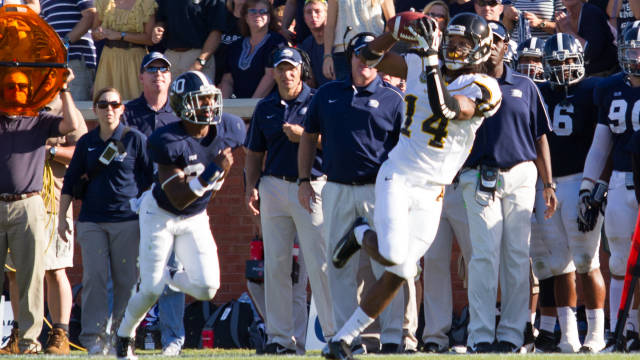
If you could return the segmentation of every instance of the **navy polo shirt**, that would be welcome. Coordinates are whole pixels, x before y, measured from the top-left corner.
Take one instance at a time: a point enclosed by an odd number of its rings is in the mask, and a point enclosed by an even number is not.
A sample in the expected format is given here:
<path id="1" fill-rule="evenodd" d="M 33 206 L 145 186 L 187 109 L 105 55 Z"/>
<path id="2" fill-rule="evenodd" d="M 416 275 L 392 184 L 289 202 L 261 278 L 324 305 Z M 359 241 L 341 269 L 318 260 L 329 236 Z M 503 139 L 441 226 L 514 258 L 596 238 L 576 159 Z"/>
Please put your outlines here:
<path id="1" fill-rule="evenodd" d="M 155 163 L 165 165 L 172 165 L 182 170 L 188 178 L 192 178 L 213 161 L 218 152 L 211 148 L 217 132 L 212 127 L 206 136 L 201 138 L 195 138 L 186 133 L 182 122 L 174 122 L 153 132 L 148 139 L 148 150 L 151 160 Z M 203 196 L 198 198 L 184 209 L 180 210 L 173 206 L 162 189 L 158 179 L 156 179 L 152 194 L 161 208 L 174 214 L 184 216 L 190 216 L 198 214 L 206 210 L 207 205 L 211 197 L 212 191 L 207 191 Z"/>
<path id="2" fill-rule="evenodd" d="M 269 68 L 273 67 L 271 56 L 273 50 L 287 45 L 285 39 L 279 34 L 275 32 L 269 31 L 262 41 L 251 50 L 251 45 L 248 37 L 242 38 L 232 43 L 229 47 L 225 67 L 225 71 L 231 73 L 233 80 L 233 93 L 239 98 L 251 98 L 261 80 L 265 73 L 265 68 Z"/>
<path id="3" fill-rule="evenodd" d="M 376 77 L 368 86 L 357 90 L 353 85 L 350 76 L 347 79 L 329 82 L 318 90 L 311 102 L 305 118 L 305 131 L 309 133 L 321 133 L 323 152 L 323 171 L 330 181 L 345 183 L 374 179 L 382 162 L 386 160 L 389 152 L 397 143 L 402 122 L 404 105 L 402 96 L 396 88 Z"/>
<path id="4" fill-rule="evenodd" d="M 551 132 L 551 127 L 544 103 L 537 87 L 531 79 L 512 70 L 509 66 L 504 66 L 504 74 L 498 81 L 502 94 L 502 103 L 497 113 L 485 120 L 478 130 L 471 153 L 465 164 L 466 167 L 475 167 L 479 165 L 484 165 L 501 168 L 510 168 L 524 161 L 532 161 L 537 158 L 536 141 L 543 135 Z"/>
<path id="5" fill-rule="evenodd" d="M 154 130 L 170 123 L 175 122 L 180 120 L 173 112 L 167 100 L 164 106 L 156 111 L 149 106 L 143 94 L 138 98 L 130 101 L 125 105 L 125 109 L 123 114 L 121 120 L 125 125 L 135 128 L 148 137 Z"/>
<path id="6" fill-rule="evenodd" d="M 202 48 L 210 32 L 216 30 L 221 31 L 225 28 L 226 14 L 225 2 L 221 0 L 157 0 L 159 4 L 156 15 L 156 21 L 164 23 L 166 31 L 164 37 L 167 49 L 184 48 Z"/>
<path id="7" fill-rule="evenodd" d="M 146 137 L 136 129 L 130 128 L 121 141 L 125 148 L 125 154 L 117 156 L 90 181 L 84 198 L 78 220 L 86 222 L 118 222 L 136 220 L 139 216 L 131 210 L 129 200 L 138 196 L 151 185 L 153 167 L 146 151 Z M 79 181 L 82 175 L 90 173 L 98 164 L 98 159 L 111 139 L 120 137 L 126 127 L 121 123 L 115 130 L 111 138 L 105 142 L 99 136 L 99 127 L 90 131 L 78 140 L 73 156 L 64 178 L 62 194 L 72 195 L 73 185 Z"/>
<path id="8" fill-rule="evenodd" d="M 266 152 L 265 168 L 263 174 L 279 177 L 285 176 L 294 178 L 298 177 L 297 158 L 299 144 L 290 141 L 282 130 L 284 123 L 302 125 L 313 95 L 315 91 L 304 83 L 302 91 L 296 99 L 289 104 L 281 98 L 278 91 L 273 92 L 258 103 L 256 107 L 251 121 L 245 146 L 252 151 L 261 153 Z M 322 171 L 321 151 L 317 152 L 312 171 L 312 176 L 322 176 Z"/>
<path id="9" fill-rule="evenodd" d="M 322 69 L 324 57 L 324 49 L 323 45 L 317 43 L 312 35 L 310 35 L 304 40 L 300 46 L 300 48 L 307 52 L 310 58 L 311 68 L 314 78 L 316 82 L 316 87 L 319 87 L 332 80 L 326 78 L 323 73 Z"/>
<path id="10" fill-rule="evenodd" d="M 593 91 L 600 78 L 592 77 L 568 87 L 567 94 L 564 87 L 554 87 L 547 81 L 540 86 L 540 91 L 546 104 L 553 127 L 553 132 L 547 136 L 551 155 L 552 175 L 556 177 L 582 173 L 587 154 L 591 145 L 597 122 L 598 109 L 593 101 Z"/>
<path id="11" fill-rule="evenodd" d="M 580 15 L 580 22 L 578 30 L 578 35 L 586 40 L 584 55 L 586 75 L 588 75 L 611 69 L 617 65 L 617 48 L 613 41 L 615 40 L 608 23 L 608 16 L 598 7 L 588 3 L 584 3 Z"/>

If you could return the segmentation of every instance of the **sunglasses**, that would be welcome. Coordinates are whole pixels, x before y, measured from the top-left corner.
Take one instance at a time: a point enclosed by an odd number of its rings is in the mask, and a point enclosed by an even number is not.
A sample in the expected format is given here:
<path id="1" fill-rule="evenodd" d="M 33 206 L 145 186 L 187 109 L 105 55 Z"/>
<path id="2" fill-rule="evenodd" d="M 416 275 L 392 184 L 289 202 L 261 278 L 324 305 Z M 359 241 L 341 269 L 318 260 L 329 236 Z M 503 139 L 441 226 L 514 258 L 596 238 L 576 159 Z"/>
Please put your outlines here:
<path id="1" fill-rule="evenodd" d="M 156 73 L 158 72 L 165 73 L 169 72 L 169 68 L 167 67 L 146 67 L 144 70 L 145 72 L 150 73 Z"/>
<path id="2" fill-rule="evenodd" d="M 121 102 L 117 101 L 110 101 L 100 100 L 102 101 L 98 101 L 96 104 L 99 109 L 105 109 L 110 106 L 112 108 L 119 108 L 122 104 Z"/>
<path id="3" fill-rule="evenodd" d="M 443 19 L 446 17 L 445 14 L 429 12 L 426 15 L 432 18 Z"/>
<path id="4" fill-rule="evenodd" d="M 22 91 L 26 91 L 28 88 L 28 84 L 24 83 L 8 83 L 4 85 L 6 89 L 11 90 L 15 89 L 16 87 L 20 90 Z"/>
<path id="5" fill-rule="evenodd" d="M 500 4 L 502 3 L 496 0 L 475 0 L 475 3 L 479 6 L 490 6 L 492 7 Z"/>
<path id="6" fill-rule="evenodd" d="M 268 10 L 264 8 L 259 9 L 251 8 L 247 10 L 247 13 L 250 15 L 264 15 L 268 14 Z"/>

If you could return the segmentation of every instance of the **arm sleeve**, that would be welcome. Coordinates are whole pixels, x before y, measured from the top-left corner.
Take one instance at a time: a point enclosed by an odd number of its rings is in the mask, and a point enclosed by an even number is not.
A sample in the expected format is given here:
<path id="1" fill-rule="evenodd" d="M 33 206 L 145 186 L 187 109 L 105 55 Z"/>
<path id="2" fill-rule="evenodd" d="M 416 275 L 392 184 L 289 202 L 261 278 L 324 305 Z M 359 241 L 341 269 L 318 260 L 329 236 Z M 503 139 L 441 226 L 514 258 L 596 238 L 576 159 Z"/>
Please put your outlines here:
<path id="1" fill-rule="evenodd" d="M 613 145 L 613 137 L 608 126 L 599 123 L 596 128 L 593 140 L 585 161 L 583 177 L 595 180 L 599 179 Z"/>

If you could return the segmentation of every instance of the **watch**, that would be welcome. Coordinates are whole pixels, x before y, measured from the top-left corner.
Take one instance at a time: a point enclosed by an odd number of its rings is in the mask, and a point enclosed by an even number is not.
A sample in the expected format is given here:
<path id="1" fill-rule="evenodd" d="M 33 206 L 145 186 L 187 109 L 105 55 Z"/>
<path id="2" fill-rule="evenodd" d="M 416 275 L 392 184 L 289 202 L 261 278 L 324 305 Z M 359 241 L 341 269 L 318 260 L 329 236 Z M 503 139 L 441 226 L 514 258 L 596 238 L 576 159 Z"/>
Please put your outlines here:
<path id="1" fill-rule="evenodd" d="M 202 66 L 205 66 L 207 61 L 206 59 L 203 59 L 199 57 L 195 60 Z"/>
<path id="2" fill-rule="evenodd" d="M 308 177 L 304 177 L 306 178 L 298 178 L 297 180 L 297 184 L 298 186 L 302 184 L 301 183 L 305 182 L 309 182 L 312 180 Z"/>
<path id="3" fill-rule="evenodd" d="M 552 190 L 556 191 L 557 187 L 557 184 L 554 182 L 550 182 L 552 183 L 546 183 L 543 185 L 545 189 L 548 188 L 552 189 Z"/>
<path id="4" fill-rule="evenodd" d="M 57 152 L 57 148 L 55 146 L 51 146 L 49 149 L 49 159 L 52 160 L 53 160 Z"/>
<path id="5" fill-rule="evenodd" d="M 120 41 L 121 39 L 121 41 L 125 39 L 124 38 L 126 35 L 126 31 L 125 33 L 124 31 L 120 33 L 121 37 Z"/>

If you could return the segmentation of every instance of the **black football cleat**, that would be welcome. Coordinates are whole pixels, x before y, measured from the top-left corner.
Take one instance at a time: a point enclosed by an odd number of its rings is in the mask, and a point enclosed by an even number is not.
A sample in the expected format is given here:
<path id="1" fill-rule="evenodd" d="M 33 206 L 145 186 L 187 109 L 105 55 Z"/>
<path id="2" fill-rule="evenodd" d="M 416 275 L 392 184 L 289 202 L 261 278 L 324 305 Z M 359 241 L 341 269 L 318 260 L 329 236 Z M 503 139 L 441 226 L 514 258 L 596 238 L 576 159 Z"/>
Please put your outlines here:
<path id="1" fill-rule="evenodd" d="M 137 360 L 138 358 L 135 353 L 135 339 L 127 337 L 122 337 L 118 336 L 116 342 L 116 353 L 117 359 Z"/>
<path id="2" fill-rule="evenodd" d="M 335 268 L 342 268 L 347 263 L 351 256 L 357 252 L 361 247 L 357 242 L 355 237 L 354 230 L 357 226 L 364 225 L 368 224 L 366 219 L 362 217 L 357 217 L 349 230 L 340 240 L 333 251 L 332 260 L 333 264 Z"/>
<path id="3" fill-rule="evenodd" d="M 560 350 L 557 346 L 558 342 L 554 334 L 548 331 L 544 330 L 540 330 L 538 335 L 535 341 L 535 353 L 553 353 L 560 352 Z"/>
<path id="4" fill-rule="evenodd" d="M 467 347 L 467 353 L 475 354 L 492 353 L 496 352 L 495 346 L 491 343 L 487 342 L 480 342 L 478 343 L 477 343 L 472 346 Z"/>
<path id="5" fill-rule="evenodd" d="M 323 350 L 321 355 L 327 359 L 344 360 L 355 360 L 349 346 L 343 340 L 339 340 L 335 341 L 332 340 L 327 343 L 327 346 Z"/>

